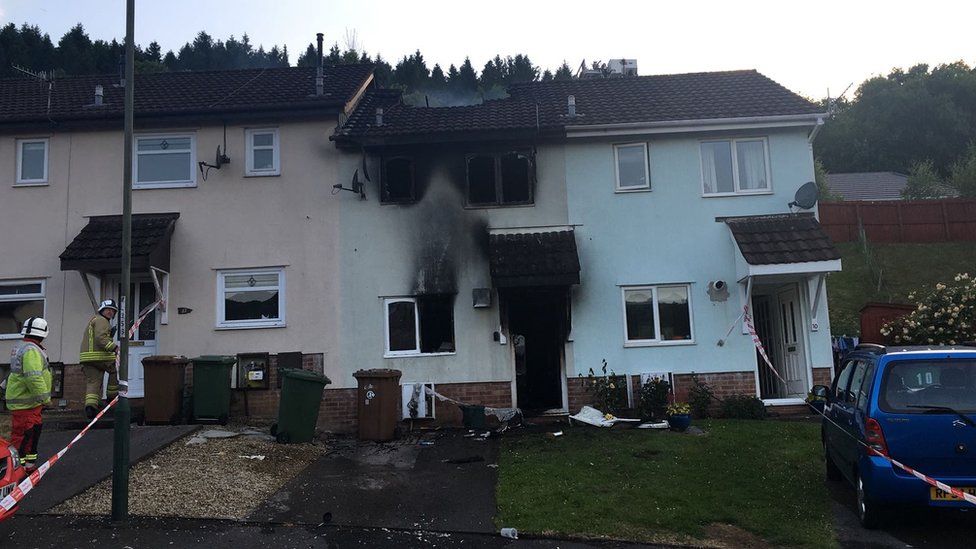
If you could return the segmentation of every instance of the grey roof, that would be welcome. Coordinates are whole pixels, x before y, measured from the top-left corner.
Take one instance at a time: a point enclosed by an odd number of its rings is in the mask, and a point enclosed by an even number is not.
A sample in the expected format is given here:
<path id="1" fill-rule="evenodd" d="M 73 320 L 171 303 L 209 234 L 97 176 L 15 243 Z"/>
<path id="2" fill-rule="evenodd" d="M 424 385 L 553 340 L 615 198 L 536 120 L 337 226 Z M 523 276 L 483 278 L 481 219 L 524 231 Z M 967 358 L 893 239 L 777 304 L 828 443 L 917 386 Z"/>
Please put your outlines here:
<path id="1" fill-rule="evenodd" d="M 831 173 L 828 176 L 827 184 L 831 192 L 846 201 L 855 200 L 901 200 L 901 194 L 907 184 L 908 176 L 902 173 L 890 172 Z"/>
<path id="2" fill-rule="evenodd" d="M 741 252 L 748 264 L 755 265 L 799 263 L 840 259 L 840 254 L 817 220 L 811 215 L 789 214 L 778 215 L 730 218 L 726 221 Z"/>

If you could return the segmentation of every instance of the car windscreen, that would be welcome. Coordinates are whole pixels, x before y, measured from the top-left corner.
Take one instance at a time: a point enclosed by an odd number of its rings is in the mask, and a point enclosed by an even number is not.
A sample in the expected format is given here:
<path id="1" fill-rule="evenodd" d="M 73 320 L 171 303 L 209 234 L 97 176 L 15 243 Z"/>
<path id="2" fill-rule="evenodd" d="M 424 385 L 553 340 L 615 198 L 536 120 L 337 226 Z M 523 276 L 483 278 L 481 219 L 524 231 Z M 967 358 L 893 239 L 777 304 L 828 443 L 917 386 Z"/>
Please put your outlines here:
<path id="1" fill-rule="evenodd" d="M 926 360 L 894 361 L 888 364 L 883 374 L 879 405 L 885 412 L 908 413 L 930 413 L 941 408 L 948 408 L 955 411 L 971 413 L 976 411 L 976 359 L 936 359 Z"/>

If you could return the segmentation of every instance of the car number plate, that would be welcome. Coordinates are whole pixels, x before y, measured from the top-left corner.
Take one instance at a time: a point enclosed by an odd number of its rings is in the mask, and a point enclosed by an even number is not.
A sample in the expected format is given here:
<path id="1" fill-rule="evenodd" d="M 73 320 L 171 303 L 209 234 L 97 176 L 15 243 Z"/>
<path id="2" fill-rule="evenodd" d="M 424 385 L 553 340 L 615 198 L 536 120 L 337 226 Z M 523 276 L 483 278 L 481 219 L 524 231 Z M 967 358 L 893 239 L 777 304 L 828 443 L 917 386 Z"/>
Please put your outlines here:
<path id="1" fill-rule="evenodd" d="M 930 497 L 932 501 L 962 501 L 962 498 L 955 496 L 951 493 L 932 486 L 930 489 Z M 960 490 L 971 495 L 976 495 L 976 487 L 959 487 Z"/>

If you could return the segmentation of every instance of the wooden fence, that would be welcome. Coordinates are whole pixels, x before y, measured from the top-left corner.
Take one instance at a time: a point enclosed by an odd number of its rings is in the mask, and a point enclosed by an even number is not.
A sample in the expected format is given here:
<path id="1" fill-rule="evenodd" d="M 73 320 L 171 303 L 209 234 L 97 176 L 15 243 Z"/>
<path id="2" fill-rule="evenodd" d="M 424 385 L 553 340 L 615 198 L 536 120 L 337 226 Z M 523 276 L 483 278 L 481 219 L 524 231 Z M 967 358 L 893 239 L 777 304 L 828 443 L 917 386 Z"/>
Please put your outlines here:
<path id="1" fill-rule="evenodd" d="M 976 241 L 976 199 L 942 199 L 936 200 L 902 201 L 859 201 L 823 202 L 819 205 L 820 223 L 834 242 L 846 242 L 857 241 L 862 227 L 868 241 L 878 243 L 916 243 L 962 241 Z"/>

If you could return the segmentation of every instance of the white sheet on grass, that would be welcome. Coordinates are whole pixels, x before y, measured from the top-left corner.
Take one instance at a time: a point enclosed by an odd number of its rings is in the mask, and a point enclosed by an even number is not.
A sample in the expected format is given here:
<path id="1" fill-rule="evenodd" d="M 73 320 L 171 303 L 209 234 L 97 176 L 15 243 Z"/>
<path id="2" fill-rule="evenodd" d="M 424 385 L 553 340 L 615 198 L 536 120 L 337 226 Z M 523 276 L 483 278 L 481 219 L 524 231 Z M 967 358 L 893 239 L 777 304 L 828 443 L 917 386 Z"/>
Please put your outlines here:
<path id="1" fill-rule="evenodd" d="M 620 418 L 610 415 L 608 419 L 604 413 L 590 406 L 583 406 L 578 414 L 569 416 L 573 420 L 598 427 L 610 427 L 617 423 L 629 423 L 640 422 L 640 419 L 630 419 Z"/>

